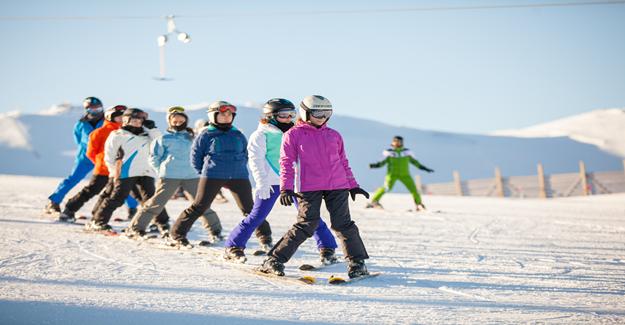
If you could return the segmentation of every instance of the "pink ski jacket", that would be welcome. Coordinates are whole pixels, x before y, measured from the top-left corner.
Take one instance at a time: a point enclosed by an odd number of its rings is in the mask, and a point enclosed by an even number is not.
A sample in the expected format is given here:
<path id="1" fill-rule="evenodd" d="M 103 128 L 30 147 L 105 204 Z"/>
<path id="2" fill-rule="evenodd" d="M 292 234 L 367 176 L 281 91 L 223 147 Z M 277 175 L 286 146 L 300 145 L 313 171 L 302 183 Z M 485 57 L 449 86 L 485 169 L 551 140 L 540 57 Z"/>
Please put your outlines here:
<path id="1" fill-rule="evenodd" d="M 349 189 L 358 187 L 345 154 L 343 139 L 338 132 L 324 125 L 318 128 L 301 121 L 283 135 L 280 156 L 280 190 L 294 190 L 295 174 L 294 164 L 297 164 L 298 172 L 298 181 L 299 189 L 295 192 L 303 192 L 327 190 Z"/>

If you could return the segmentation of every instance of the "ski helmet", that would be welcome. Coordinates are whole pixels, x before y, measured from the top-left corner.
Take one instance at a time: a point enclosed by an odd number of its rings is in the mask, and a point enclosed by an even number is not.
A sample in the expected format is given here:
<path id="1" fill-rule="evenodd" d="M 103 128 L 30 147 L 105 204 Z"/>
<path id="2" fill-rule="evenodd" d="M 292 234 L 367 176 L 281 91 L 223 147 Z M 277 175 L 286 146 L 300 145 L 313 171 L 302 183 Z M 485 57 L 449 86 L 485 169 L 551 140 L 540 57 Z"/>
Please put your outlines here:
<path id="1" fill-rule="evenodd" d="M 217 101 L 210 104 L 207 111 L 209 122 L 213 124 L 218 124 L 217 121 L 216 115 L 220 112 L 230 111 L 232 114 L 233 118 L 233 120 L 236 115 L 236 107 L 228 102 L 224 101 Z"/>
<path id="2" fill-rule="evenodd" d="M 292 102 L 286 99 L 280 98 L 273 98 L 266 102 L 263 107 L 263 115 L 269 119 L 276 116 L 280 112 L 291 112 L 295 113 L 295 107 Z"/>
<path id="3" fill-rule="evenodd" d="M 122 125 L 125 125 L 124 126 L 129 124 L 131 119 L 141 119 L 145 121 L 148 117 L 147 113 L 140 109 L 136 108 L 127 108 L 122 115 Z"/>
<path id="4" fill-rule="evenodd" d="M 308 121 L 311 115 L 316 118 L 324 118 L 329 119 L 333 112 L 333 108 L 331 102 L 326 98 L 322 96 L 318 95 L 314 95 L 310 96 L 306 96 L 300 104 L 299 112 L 301 117 Z"/>
<path id="5" fill-rule="evenodd" d="M 178 115 L 178 116 L 182 116 L 185 118 L 184 127 L 185 128 L 187 127 L 188 121 L 188 117 L 185 113 L 184 114 L 185 110 L 183 107 L 179 106 L 173 106 L 168 109 L 167 117 L 167 121 L 169 125 L 172 117 Z"/>
<path id="6" fill-rule="evenodd" d="M 85 110 L 89 109 L 93 109 L 102 108 L 103 106 L 102 102 L 98 98 L 94 97 L 88 97 L 83 100 L 83 107 Z"/>
<path id="7" fill-rule="evenodd" d="M 113 122 L 115 117 L 120 116 L 124 113 L 127 108 L 125 105 L 117 105 L 115 106 L 107 109 L 104 114 L 105 119 L 110 122 Z"/>

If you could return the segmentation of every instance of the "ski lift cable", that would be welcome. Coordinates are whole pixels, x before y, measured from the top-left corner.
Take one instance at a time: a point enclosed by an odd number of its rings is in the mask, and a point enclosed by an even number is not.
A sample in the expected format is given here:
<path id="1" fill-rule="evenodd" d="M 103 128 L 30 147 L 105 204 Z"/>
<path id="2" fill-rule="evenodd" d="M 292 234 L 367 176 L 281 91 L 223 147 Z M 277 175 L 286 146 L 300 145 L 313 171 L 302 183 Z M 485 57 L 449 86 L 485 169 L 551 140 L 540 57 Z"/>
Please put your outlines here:
<path id="1" fill-rule="evenodd" d="M 408 12 L 452 11 L 486 10 L 509 9 L 521 9 L 544 8 L 585 6 L 612 5 L 620 5 L 625 4 L 625 0 L 609 0 L 605 1 L 590 1 L 568 2 L 550 2 L 523 4 L 487 5 L 460 6 L 422 7 L 406 8 L 394 8 L 343 10 L 299 11 L 283 12 L 249 13 L 228 13 L 205 15 L 175 15 L 177 19 L 181 18 L 186 19 L 212 19 L 238 17 L 264 17 L 268 15 L 329 15 L 352 14 L 368 14 Z M 149 20 L 166 18 L 168 16 L 0 16 L 0 21 L 17 21 L 66 20 Z"/>

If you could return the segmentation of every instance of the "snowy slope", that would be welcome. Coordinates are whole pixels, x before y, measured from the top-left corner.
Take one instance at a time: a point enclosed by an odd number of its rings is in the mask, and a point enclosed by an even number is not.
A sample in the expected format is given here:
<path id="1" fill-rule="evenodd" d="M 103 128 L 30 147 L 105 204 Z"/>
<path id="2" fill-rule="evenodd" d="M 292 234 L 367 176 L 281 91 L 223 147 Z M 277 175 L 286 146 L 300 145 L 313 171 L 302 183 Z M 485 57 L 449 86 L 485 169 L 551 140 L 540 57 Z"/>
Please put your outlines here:
<path id="1" fill-rule="evenodd" d="M 625 246 L 625 207 L 623 194 L 548 200 L 523 200 L 459 197 L 424 197 L 428 208 L 442 212 L 416 215 L 405 211 L 412 206 L 406 194 L 390 194 L 382 200 L 388 211 L 363 209 L 363 200 L 351 204 L 353 217 L 359 227 L 371 258 L 368 262 L 369 270 L 383 272 L 382 276 L 343 287 L 331 287 L 323 282 L 332 274 L 344 275 L 345 265 L 336 265 L 316 275 L 319 282 L 312 286 L 293 284 L 252 275 L 213 256 L 166 250 L 128 240 L 83 233 L 75 226 L 56 224 L 38 215 L 46 197 L 60 179 L 0 175 L 0 324 L 283 324 L 287 323 L 348 324 L 573 323 L 625 323 Z M 269 220 L 277 238 L 294 222 L 294 210 L 277 206 Z M 298 263 L 316 260 L 317 254 L 312 241 L 307 241 L 287 266 L 287 274 L 298 274 Z M 242 217 L 233 203 L 213 205 L 228 232 Z M 168 205 L 169 214 L 176 216 L 189 202 L 175 201 Z M 196 226 L 189 237 L 193 240 L 204 238 L 202 230 Z M 249 257 L 252 265 L 260 263 L 261 258 Z M 251 239 L 249 248 L 257 247 L 256 239 Z M 118 230 L 123 224 L 113 224 Z"/>
<path id="2" fill-rule="evenodd" d="M 452 181 L 452 170 L 458 170 L 465 179 L 492 177 L 495 166 L 499 166 L 505 175 L 535 175 L 537 162 L 542 162 L 547 173 L 577 172 L 578 160 L 584 160 L 589 171 L 622 170 L 620 158 L 600 150 L 595 146 L 578 142 L 566 137 L 528 139 L 512 137 L 446 133 L 393 126 L 374 121 L 343 116 L 339 114 L 332 117 L 329 125 L 342 133 L 352 168 L 358 180 L 364 188 L 372 190 L 382 184 L 385 172 L 383 168 L 374 170 L 368 169 L 368 164 L 382 159 L 382 152 L 395 134 L 404 136 L 407 147 L 413 150 L 422 163 L 436 170 L 433 174 L 420 173 L 425 183 Z M 54 106 L 40 114 L 16 114 L 0 116 L 0 173 L 8 174 L 64 177 L 70 171 L 75 150 L 71 130 L 83 109 L 67 104 Z M 240 106 L 235 125 L 248 136 L 256 129 L 260 113 L 258 109 Z M 205 117 L 206 103 L 193 106 L 189 114 L 192 121 Z M 165 113 L 150 111 L 151 116 L 160 128 L 165 125 Z M 397 191 L 404 191 L 403 186 L 397 186 Z"/>
<path id="3" fill-rule="evenodd" d="M 494 135 L 521 137 L 527 138 L 550 137 L 568 137 L 577 141 L 594 145 L 606 151 L 625 158 L 625 109 L 616 109 L 611 109 L 597 110 L 525 128 L 516 130 L 504 130 L 493 132 Z"/>

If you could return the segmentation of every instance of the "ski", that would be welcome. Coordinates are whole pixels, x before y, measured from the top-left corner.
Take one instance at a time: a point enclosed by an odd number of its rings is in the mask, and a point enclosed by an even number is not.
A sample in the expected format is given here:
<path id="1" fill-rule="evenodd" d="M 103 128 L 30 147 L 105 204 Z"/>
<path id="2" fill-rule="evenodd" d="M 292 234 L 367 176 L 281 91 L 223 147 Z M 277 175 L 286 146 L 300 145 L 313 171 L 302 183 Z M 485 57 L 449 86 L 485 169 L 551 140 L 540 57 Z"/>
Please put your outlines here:
<path id="1" fill-rule="evenodd" d="M 333 275 L 328 279 L 328 283 L 332 285 L 346 285 L 355 282 L 370 278 L 376 277 L 380 275 L 381 273 L 379 272 L 375 272 L 377 273 L 372 273 L 354 278 L 349 279 L 351 278 L 344 279 L 346 278 L 338 277 Z"/>
<path id="2" fill-rule="evenodd" d="M 83 232 L 93 234 L 98 234 L 106 236 L 114 237 L 115 236 L 119 236 L 119 234 L 117 231 L 113 230 L 93 230 L 83 229 Z"/>
<path id="3" fill-rule="evenodd" d="M 304 271 L 318 271 L 331 266 L 342 263 L 341 261 L 337 261 L 336 263 L 329 264 L 321 263 L 323 262 L 318 262 L 310 264 L 305 263 L 300 265 L 297 269 Z"/>
<path id="4" fill-rule="evenodd" d="M 271 273 L 267 273 L 259 271 L 257 267 L 252 268 L 241 268 L 241 270 L 245 270 L 253 274 L 267 278 L 283 281 L 285 282 L 298 284 L 303 285 L 312 285 L 316 282 L 316 278 L 312 276 L 297 276 L 289 275 L 279 276 Z"/>

